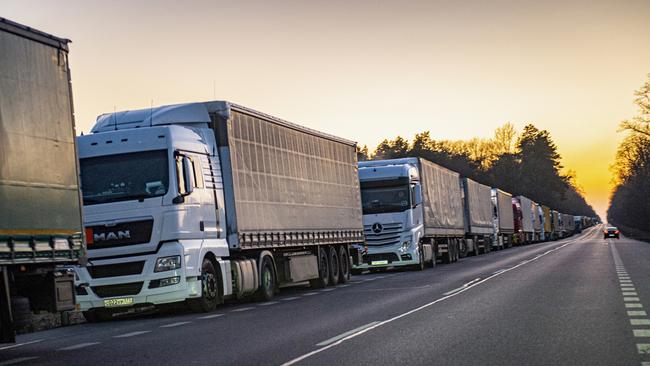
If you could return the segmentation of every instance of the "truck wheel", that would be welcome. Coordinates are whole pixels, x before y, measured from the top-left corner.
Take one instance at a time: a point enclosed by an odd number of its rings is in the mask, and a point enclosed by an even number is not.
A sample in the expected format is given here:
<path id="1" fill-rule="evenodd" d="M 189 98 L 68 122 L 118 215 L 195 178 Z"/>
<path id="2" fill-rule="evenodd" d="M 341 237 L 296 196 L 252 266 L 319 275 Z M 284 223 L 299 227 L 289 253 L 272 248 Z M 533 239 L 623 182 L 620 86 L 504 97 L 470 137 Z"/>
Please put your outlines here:
<path id="1" fill-rule="evenodd" d="M 257 298 L 261 301 L 271 301 L 273 298 L 275 293 L 277 280 L 275 274 L 272 261 L 269 256 L 265 256 L 262 261 L 260 277 L 260 287 L 258 290 Z"/>
<path id="2" fill-rule="evenodd" d="M 345 245 L 341 245 L 338 250 L 339 264 L 340 271 L 339 272 L 339 283 L 342 284 L 346 283 L 350 275 L 350 268 L 349 257 Z"/>
<path id="3" fill-rule="evenodd" d="M 424 259 L 424 254 L 423 250 L 422 245 L 419 245 L 419 251 L 418 249 L 419 255 L 418 254 L 419 263 L 412 266 L 411 269 L 415 271 L 420 271 L 424 270 L 425 266 Z"/>
<path id="4" fill-rule="evenodd" d="M 310 286 L 313 288 L 322 288 L 326 287 L 329 283 L 329 265 L 328 256 L 324 248 L 318 248 L 318 266 L 319 278 L 310 280 Z"/>
<path id="5" fill-rule="evenodd" d="M 330 266 L 329 271 L 329 285 L 334 286 L 338 284 L 340 276 L 340 269 L 339 254 L 337 249 L 334 245 L 329 248 L 329 262 Z"/>
<path id="6" fill-rule="evenodd" d="M 459 254 L 460 258 L 464 258 L 468 256 L 469 254 L 469 249 L 466 241 L 461 241 L 459 240 L 458 242 L 461 249 L 459 250 Z"/>
<path id="7" fill-rule="evenodd" d="M 191 310 L 198 313 L 214 311 L 219 302 L 220 296 L 220 284 L 214 264 L 209 258 L 203 258 L 201 278 L 202 296 L 197 299 L 192 299 L 188 300 L 188 304 Z"/>

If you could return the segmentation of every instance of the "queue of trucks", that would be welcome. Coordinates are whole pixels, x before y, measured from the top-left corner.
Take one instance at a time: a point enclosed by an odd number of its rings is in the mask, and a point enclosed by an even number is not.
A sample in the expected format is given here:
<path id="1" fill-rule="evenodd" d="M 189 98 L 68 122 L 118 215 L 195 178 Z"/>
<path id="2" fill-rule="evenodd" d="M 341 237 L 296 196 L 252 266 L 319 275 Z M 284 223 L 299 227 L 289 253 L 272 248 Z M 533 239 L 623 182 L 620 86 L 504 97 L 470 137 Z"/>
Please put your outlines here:
<path id="1" fill-rule="evenodd" d="M 0 342 L 13 340 L 15 324 L 26 312 L 81 310 L 87 321 L 103 321 L 121 314 L 152 310 L 170 304 L 184 303 L 197 313 L 211 311 L 224 301 L 252 296 L 267 302 L 286 284 L 305 283 L 318 288 L 347 282 L 352 274 L 403 266 L 417 270 L 517 245 L 566 237 L 594 223 L 595 219 L 561 214 L 535 202 L 471 180 L 425 159 L 414 157 L 400 159 L 357 162 L 355 142 L 329 135 L 226 101 L 195 102 L 100 115 L 90 133 L 76 138 L 68 58 L 68 41 L 0 18 L 0 169 Z"/>

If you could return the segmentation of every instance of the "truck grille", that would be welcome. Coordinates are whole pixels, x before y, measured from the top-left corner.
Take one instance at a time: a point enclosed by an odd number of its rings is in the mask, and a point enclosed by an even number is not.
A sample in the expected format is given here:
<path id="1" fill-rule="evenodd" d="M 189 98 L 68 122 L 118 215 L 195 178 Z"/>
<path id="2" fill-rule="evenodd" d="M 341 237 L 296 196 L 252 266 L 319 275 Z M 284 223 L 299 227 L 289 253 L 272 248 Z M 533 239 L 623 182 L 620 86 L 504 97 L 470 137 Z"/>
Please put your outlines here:
<path id="1" fill-rule="evenodd" d="M 105 265 L 99 265 L 87 266 L 87 270 L 92 278 L 102 278 L 123 276 L 141 274 L 145 263 L 145 261 L 138 261 L 136 262 L 131 262 L 115 264 Z"/>
<path id="2" fill-rule="evenodd" d="M 374 224 L 368 225 L 364 225 L 364 231 L 366 242 L 369 246 L 382 246 L 393 245 L 399 243 L 401 234 L 403 229 L 401 223 L 388 223 L 386 224 L 382 224 L 382 230 L 378 233 L 372 230 Z"/>
<path id="3" fill-rule="evenodd" d="M 98 296 L 102 298 L 120 296 L 136 295 L 140 293 L 144 282 L 135 282 L 133 283 L 128 283 L 112 285 L 100 286 L 92 286 L 91 288 L 94 293 Z"/>
<path id="4" fill-rule="evenodd" d="M 153 226 L 153 219 L 119 223 L 111 226 L 99 225 L 86 227 L 87 246 L 88 250 L 98 249 L 131 245 L 148 243 L 151 238 Z"/>

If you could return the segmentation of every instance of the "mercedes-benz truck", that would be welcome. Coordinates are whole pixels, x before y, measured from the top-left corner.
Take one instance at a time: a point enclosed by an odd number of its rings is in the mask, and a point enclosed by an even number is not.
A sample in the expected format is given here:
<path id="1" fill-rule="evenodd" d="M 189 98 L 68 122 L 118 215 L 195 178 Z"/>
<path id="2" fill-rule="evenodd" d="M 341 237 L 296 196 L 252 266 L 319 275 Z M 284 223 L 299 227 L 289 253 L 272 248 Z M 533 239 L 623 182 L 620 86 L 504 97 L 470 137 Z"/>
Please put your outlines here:
<path id="1" fill-rule="evenodd" d="M 186 302 L 193 311 L 211 311 L 225 299 L 254 295 L 268 301 L 282 284 L 310 281 L 312 286 L 320 287 L 345 282 L 350 274 L 349 244 L 363 243 L 363 228 L 356 160 L 356 143 L 300 126 L 224 100 L 172 105 L 100 115 L 90 134 L 78 138 L 86 234 L 88 238 L 88 265 L 79 269 L 76 298 L 89 321 L 109 319 L 118 314 L 170 303 Z"/>
<path id="2" fill-rule="evenodd" d="M 0 343 L 14 341 L 15 328 L 26 329 L 31 325 L 31 313 L 45 311 L 53 313 L 74 308 L 74 274 L 63 266 L 77 264 L 83 258 L 82 221 L 70 75 L 68 63 L 68 40 L 56 37 L 0 17 L 0 336 Z"/>
<path id="3" fill-rule="evenodd" d="M 421 158 L 409 158 L 359 162 L 359 176 L 362 198 L 365 245 L 354 245 L 353 249 L 360 261 L 353 263 L 355 273 L 367 269 L 410 266 L 421 271 L 426 264 L 435 265 L 437 257 L 446 263 L 458 260 L 464 240 L 464 222 L 463 201 L 459 174 Z"/>

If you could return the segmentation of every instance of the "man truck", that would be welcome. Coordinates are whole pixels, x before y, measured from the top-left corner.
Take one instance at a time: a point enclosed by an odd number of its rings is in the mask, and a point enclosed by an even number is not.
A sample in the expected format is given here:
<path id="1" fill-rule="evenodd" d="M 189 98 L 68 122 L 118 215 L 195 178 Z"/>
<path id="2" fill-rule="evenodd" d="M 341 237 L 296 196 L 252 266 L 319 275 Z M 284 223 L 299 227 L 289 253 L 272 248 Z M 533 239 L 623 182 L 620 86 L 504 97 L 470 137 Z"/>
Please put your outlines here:
<path id="1" fill-rule="evenodd" d="M 0 18 L 0 159 L 0 342 L 14 342 L 15 326 L 26 326 L 32 311 L 55 312 L 74 309 L 74 275 L 62 266 L 76 264 L 83 258 L 82 221 L 70 75 L 68 64 L 68 41 L 4 19 Z"/>
<path id="2" fill-rule="evenodd" d="M 512 246 L 513 238 L 515 230 L 514 216 L 512 202 L 512 195 L 497 188 L 492 188 L 493 221 L 494 234 L 493 249 L 497 250 L 507 248 Z"/>
<path id="3" fill-rule="evenodd" d="M 491 188 L 474 181 L 468 178 L 462 178 L 462 183 L 464 198 L 465 226 L 465 242 L 467 243 L 460 252 L 462 256 L 471 251 L 475 256 L 481 253 L 488 253 L 491 249 L 494 230 L 492 219 L 492 211 Z"/>
<path id="4" fill-rule="evenodd" d="M 461 245 L 464 245 L 464 222 L 463 201 L 459 174 L 421 158 L 407 158 L 359 162 L 359 177 L 362 197 L 364 230 L 366 241 L 364 245 L 353 246 L 353 251 L 361 254 L 352 256 L 361 260 L 353 263 L 354 271 L 358 273 L 365 269 L 372 269 L 408 266 L 420 270 L 427 264 L 434 265 L 438 257 L 445 262 L 454 262 L 460 257 Z"/>
<path id="5" fill-rule="evenodd" d="M 90 134 L 78 138 L 86 234 L 88 238 L 88 265 L 78 269 L 77 301 L 89 321 L 110 319 L 117 314 L 148 309 L 170 303 L 186 302 L 196 312 L 211 311 L 226 299 L 254 295 L 263 300 L 271 300 L 281 284 L 307 282 L 318 288 L 345 282 L 350 274 L 349 244 L 364 242 L 355 143 L 294 124 L 230 102 L 212 101 L 162 106 L 141 110 L 117 112 L 99 116 Z"/>

